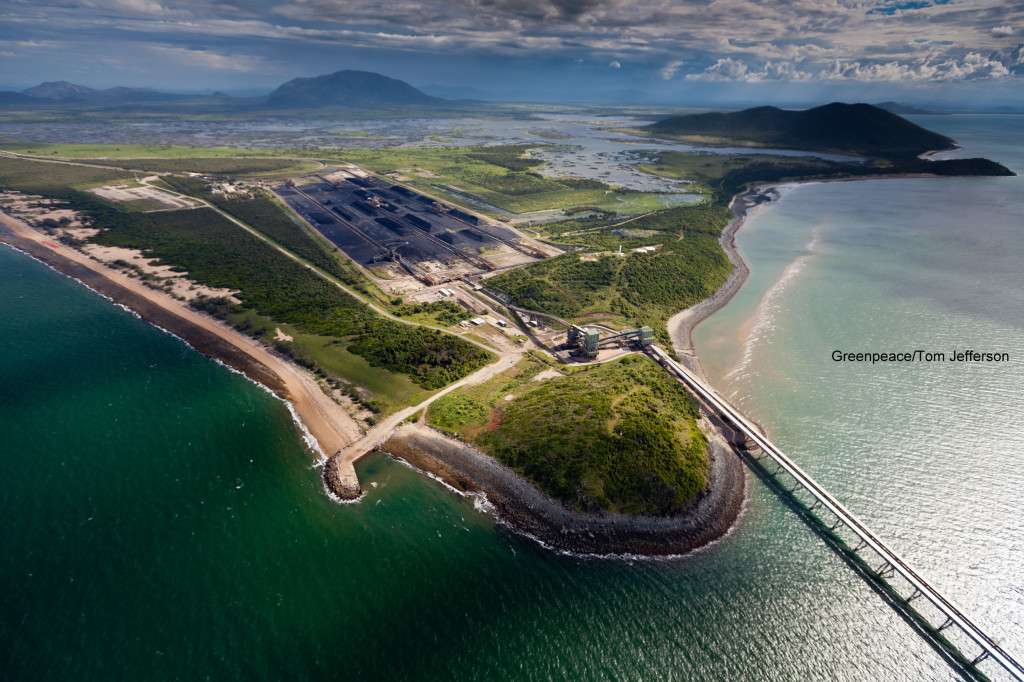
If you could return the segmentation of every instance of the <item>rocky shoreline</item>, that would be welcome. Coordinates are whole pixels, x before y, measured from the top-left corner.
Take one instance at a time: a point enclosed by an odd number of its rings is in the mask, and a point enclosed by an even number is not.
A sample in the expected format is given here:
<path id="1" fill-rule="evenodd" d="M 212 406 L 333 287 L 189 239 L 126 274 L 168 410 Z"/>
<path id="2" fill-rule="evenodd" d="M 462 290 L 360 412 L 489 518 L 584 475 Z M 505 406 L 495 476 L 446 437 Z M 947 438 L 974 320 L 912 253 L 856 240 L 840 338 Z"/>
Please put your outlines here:
<path id="1" fill-rule="evenodd" d="M 515 532 L 528 536 L 550 548 L 575 554 L 606 556 L 679 556 L 706 545 L 723 536 L 733 525 L 741 510 L 745 496 L 745 473 L 743 465 L 721 433 L 709 424 L 704 430 L 713 434 L 709 439 L 709 487 L 682 513 L 668 517 L 584 513 L 569 509 L 544 493 L 510 469 L 478 450 L 422 424 L 404 424 L 379 448 L 440 479 L 462 493 L 483 493 L 499 518 Z"/>

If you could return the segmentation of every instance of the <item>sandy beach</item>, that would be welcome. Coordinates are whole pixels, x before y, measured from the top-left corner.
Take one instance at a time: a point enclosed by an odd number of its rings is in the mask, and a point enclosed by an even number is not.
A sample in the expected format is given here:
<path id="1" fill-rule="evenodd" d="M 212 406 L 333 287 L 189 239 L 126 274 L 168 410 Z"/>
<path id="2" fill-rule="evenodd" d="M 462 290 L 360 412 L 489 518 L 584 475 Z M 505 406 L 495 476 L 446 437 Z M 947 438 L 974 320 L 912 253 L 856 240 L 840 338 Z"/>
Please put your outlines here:
<path id="1" fill-rule="evenodd" d="M 734 216 L 720 236 L 720 242 L 732 266 L 732 270 L 726 281 L 713 295 L 694 305 L 673 315 L 667 322 L 668 331 L 677 356 L 687 367 L 703 376 L 703 372 L 692 341 L 692 334 L 697 325 L 725 306 L 740 289 L 749 275 L 749 269 L 736 247 L 735 238 L 738 231 L 757 208 L 777 198 L 778 194 L 774 186 L 757 186 L 735 196 L 729 206 Z"/>
<path id="2" fill-rule="evenodd" d="M 291 405 L 302 426 L 314 440 L 318 459 L 332 454 L 362 437 L 361 429 L 355 420 L 321 390 L 312 376 L 297 366 L 279 357 L 257 341 L 212 318 L 194 310 L 166 293 L 149 288 L 140 281 L 108 267 L 77 250 L 53 240 L 18 220 L 0 211 L 0 240 L 18 249 L 133 311 L 143 319 L 176 335 L 200 352 L 218 360 L 264 386 Z"/>

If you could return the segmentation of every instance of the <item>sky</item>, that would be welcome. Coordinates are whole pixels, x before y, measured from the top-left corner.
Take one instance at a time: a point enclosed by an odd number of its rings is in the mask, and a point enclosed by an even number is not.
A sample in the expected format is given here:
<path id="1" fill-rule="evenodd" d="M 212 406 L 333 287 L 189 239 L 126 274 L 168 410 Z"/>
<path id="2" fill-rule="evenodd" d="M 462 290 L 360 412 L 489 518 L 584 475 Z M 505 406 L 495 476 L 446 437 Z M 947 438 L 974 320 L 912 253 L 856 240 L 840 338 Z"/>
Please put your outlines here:
<path id="1" fill-rule="evenodd" d="M 19 89 L 45 80 L 66 80 L 94 87 L 140 86 L 173 91 L 265 92 L 290 78 L 327 73 L 346 68 L 369 70 L 402 79 L 439 95 L 512 99 L 698 103 L 702 101 L 747 102 L 847 99 L 1024 104 L 1024 0 L 793 0 L 785 3 L 747 0 L 238 0 L 234 2 L 150 0 L 0 0 L 0 86 Z"/>

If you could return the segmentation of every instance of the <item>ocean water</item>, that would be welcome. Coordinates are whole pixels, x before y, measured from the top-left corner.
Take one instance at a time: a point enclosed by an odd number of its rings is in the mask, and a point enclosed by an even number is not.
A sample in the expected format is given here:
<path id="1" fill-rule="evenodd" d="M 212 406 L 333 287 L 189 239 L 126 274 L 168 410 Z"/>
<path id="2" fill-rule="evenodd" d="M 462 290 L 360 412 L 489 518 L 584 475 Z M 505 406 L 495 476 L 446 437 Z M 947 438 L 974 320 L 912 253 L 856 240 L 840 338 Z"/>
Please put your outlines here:
<path id="1" fill-rule="evenodd" d="M 285 407 L 264 391 L 58 274 L 0 246 L 0 538 L 0 680 L 388 679 L 761 680 L 954 680 L 946 662 L 755 478 L 741 524 L 720 543 L 679 561 L 625 561 L 560 557 L 510 533 L 465 500 L 382 455 L 366 459 L 359 470 L 370 491 L 357 506 L 330 503 Z M 925 205 L 877 182 L 796 189 L 744 228 L 739 241 L 754 270 L 748 288 L 697 335 L 713 379 L 759 419 L 788 451 L 1010 647 L 1020 652 L 1024 591 L 1020 567 L 1021 399 L 1013 387 L 1024 345 L 1018 269 L 1013 268 L 1022 187 L 994 180 L 956 181 L 931 191 Z M 884 369 L 831 365 L 827 353 L 837 343 L 851 350 L 870 344 L 997 346 L 1015 359 L 1002 367 Z M 992 134 L 996 159 L 1013 147 L 986 121 L 967 121 L 958 137 Z M 849 216 L 865 209 L 884 213 L 875 235 L 857 238 Z M 785 269 L 802 257 L 769 315 L 757 308 Z M 934 225 L 960 204 L 969 224 L 935 233 Z M 920 218 L 922 207 L 935 205 L 934 219 Z M 948 234 L 955 248 L 943 248 L 936 235 Z M 742 331 L 760 325 L 755 343 Z M 748 348 L 757 363 L 741 364 Z"/>
<path id="2" fill-rule="evenodd" d="M 738 234 L 738 247 L 751 267 L 751 278 L 730 305 L 697 330 L 695 342 L 712 381 L 769 430 L 783 448 L 850 507 L 941 590 L 1020 659 L 1024 654 L 1024 527 L 1021 523 L 1024 475 L 1024 177 L 885 180 L 805 185 L 783 189 L 781 201 L 760 210 Z M 926 116 L 920 123 L 958 139 L 964 148 L 943 156 L 988 156 L 1024 175 L 1024 116 Z M 845 363 L 832 361 L 831 351 L 902 351 L 918 349 L 952 354 L 955 349 L 1009 353 L 1005 363 Z"/>

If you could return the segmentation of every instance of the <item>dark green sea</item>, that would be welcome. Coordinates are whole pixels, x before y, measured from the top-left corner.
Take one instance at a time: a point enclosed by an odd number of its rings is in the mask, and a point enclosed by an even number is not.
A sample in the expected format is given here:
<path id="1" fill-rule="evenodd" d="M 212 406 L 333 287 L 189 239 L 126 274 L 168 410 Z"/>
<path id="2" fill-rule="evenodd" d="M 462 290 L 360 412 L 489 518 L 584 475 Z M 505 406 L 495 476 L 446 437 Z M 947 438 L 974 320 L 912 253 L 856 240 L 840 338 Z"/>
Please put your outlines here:
<path id="1" fill-rule="evenodd" d="M 7 681 L 460 679 L 679 680 L 942 680 L 954 677 L 944 660 L 755 478 L 740 525 L 720 543 L 679 561 L 630 561 L 560 557 L 510 533 L 466 500 L 384 456 L 369 457 L 359 469 L 370 490 L 360 504 L 341 506 L 330 502 L 285 406 L 268 393 L 77 284 L 12 250 L 0 246 L 0 518 L 4 519 L 0 560 L 0 679 Z M 952 388 L 918 373 L 914 391 L 967 391 L 978 408 L 965 415 L 943 411 L 939 436 L 957 444 L 958 434 L 1002 433 L 978 449 L 962 438 L 954 452 L 886 448 L 872 439 L 871 392 L 860 384 L 851 404 L 838 384 L 823 384 L 812 363 L 849 316 L 821 316 L 831 327 L 807 328 L 807 318 L 778 313 L 763 334 L 796 334 L 804 344 L 795 369 L 781 362 L 773 372 L 738 372 L 728 384 L 801 463 L 912 560 L 1014 650 L 1019 650 L 1024 573 L 1010 551 L 1020 546 L 1021 403 L 1009 406 L 1016 419 L 997 423 L 993 414 L 1013 396 L 962 377 Z M 743 247 L 753 269 L 752 287 L 772 288 L 771 268 L 787 265 L 771 235 L 771 213 Z M 747 337 L 727 327 L 760 300 L 755 294 L 721 319 L 722 353 L 740 366 Z M 897 433 L 913 432 L 916 405 L 900 393 L 878 409 Z M 986 333 L 1024 340 L 1024 316 L 978 314 Z M 821 240 L 837 253 L 856 234 L 824 231 Z M 947 253 L 930 255 L 936 267 L 956 272 L 957 259 Z M 997 252 L 1012 260 L 1016 241 L 1007 227 Z M 864 287 L 862 296 L 900 297 L 899 291 Z M 793 235 L 796 258 L 813 228 Z M 845 417 L 844 404 L 865 412 L 864 421 Z M 846 202 L 871 183 L 850 183 Z M 886 226 L 900 225 L 898 198 Z M 1019 184 L 1000 196 L 1012 206 Z M 985 466 L 957 466 L 963 456 Z M 712 368 L 723 378 L 733 364 Z M 970 307 L 970 296 L 949 304 Z M 902 463 L 893 477 L 886 463 Z M 856 261 L 836 265 L 856 272 Z M 829 206 L 845 199 L 829 193 Z"/>

